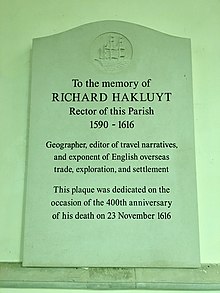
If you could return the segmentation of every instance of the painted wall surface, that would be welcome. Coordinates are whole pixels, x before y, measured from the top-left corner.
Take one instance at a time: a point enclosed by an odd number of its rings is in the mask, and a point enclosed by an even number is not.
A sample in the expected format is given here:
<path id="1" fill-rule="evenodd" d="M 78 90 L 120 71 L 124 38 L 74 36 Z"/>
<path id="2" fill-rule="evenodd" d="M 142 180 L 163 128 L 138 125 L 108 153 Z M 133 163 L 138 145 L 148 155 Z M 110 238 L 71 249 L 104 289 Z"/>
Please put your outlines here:
<path id="1" fill-rule="evenodd" d="M 0 0 L 0 98 L 1 102 L 0 111 L 0 126 L 1 130 L 0 149 L 0 261 L 21 261 L 20 253 L 22 222 L 26 142 L 30 55 L 31 46 L 33 38 L 55 34 L 89 22 L 108 19 L 132 22 L 155 29 L 168 34 L 184 37 L 191 38 L 192 42 L 192 53 L 194 104 L 197 174 L 199 214 L 201 254 L 201 263 L 213 263 L 220 262 L 220 235 L 219 231 L 220 217 L 219 177 L 220 155 L 219 147 L 220 139 L 220 120 L 219 116 L 220 98 L 220 70 L 219 63 L 220 41 L 219 37 L 220 25 L 220 0 L 138 0 L 134 1 L 130 0 L 46 0 Z"/>

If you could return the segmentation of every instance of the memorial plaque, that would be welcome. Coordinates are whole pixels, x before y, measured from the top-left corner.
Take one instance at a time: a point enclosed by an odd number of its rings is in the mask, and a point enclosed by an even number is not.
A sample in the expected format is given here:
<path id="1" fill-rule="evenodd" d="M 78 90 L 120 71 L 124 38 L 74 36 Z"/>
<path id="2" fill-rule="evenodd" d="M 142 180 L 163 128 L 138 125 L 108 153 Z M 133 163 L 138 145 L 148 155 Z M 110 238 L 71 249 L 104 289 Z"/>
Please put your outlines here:
<path id="1" fill-rule="evenodd" d="M 30 116 L 28 142 L 26 197 L 23 254 L 23 266 L 85 267 L 196 267 L 200 266 L 195 161 L 190 40 L 169 35 L 137 25 L 118 21 L 102 21 L 81 26 L 60 34 L 33 40 L 32 55 Z"/>

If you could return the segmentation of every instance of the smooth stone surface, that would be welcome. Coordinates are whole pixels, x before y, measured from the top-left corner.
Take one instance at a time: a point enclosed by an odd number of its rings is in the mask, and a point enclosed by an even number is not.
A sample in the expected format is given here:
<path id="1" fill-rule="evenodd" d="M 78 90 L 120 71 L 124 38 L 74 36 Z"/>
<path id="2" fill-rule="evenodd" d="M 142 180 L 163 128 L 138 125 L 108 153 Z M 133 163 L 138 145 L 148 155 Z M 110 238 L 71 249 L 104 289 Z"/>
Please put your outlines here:
<path id="1" fill-rule="evenodd" d="M 26 196 L 23 260 L 23 266 L 86 267 L 196 267 L 200 266 L 196 188 L 191 63 L 190 40 L 171 36 L 138 25 L 116 21 L 104 21 L 85 25 L 60 34 L 34 40 L 32 54 L 31 94 Z M 64 201 L 72 206 L 60 206 Z"/>

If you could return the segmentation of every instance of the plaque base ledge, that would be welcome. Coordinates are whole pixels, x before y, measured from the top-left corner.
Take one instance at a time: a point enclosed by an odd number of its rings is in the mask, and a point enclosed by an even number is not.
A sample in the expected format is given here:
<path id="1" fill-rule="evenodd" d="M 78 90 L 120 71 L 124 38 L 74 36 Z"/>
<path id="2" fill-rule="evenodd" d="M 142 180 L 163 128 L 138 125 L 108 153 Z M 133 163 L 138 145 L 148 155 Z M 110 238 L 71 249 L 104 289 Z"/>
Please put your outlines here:
<path id="1" fill-rule="evenodd" d="M 72 289 L 86 289 L 105 290 L 136 289 L 177 290 L 220 290 L 220 264 L 202 264 L 200 268 L 193 269 L 177 268 L 174 269 L 168 268 L 96 268 L 36 268 L 22 267 L 21 263 L 0 262 L 0 288 L 49 288 Z"/>

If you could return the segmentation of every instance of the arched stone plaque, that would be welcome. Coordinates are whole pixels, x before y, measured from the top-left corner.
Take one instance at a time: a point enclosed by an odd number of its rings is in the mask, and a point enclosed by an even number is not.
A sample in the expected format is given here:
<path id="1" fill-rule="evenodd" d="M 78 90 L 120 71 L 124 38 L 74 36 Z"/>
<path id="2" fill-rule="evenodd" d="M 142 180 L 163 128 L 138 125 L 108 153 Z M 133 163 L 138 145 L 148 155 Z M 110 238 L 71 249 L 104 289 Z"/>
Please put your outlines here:
<path id="1" fill-rule="evenodd" d="M 26 198 L 23 255 L 23 266 L 78 267 L 194 267 L 200 266 L 195 163 L 190 40 L 172 36 L 134 24 L 117 21 L 102 21 L 81 26 L 63 33 L 34 40 L 32 52 L 30 119 L 28 141 Z"/>

